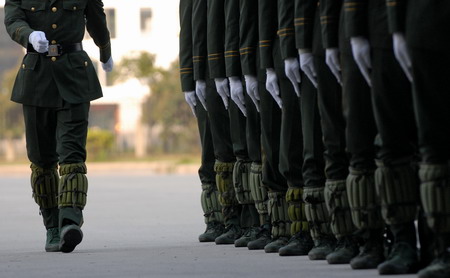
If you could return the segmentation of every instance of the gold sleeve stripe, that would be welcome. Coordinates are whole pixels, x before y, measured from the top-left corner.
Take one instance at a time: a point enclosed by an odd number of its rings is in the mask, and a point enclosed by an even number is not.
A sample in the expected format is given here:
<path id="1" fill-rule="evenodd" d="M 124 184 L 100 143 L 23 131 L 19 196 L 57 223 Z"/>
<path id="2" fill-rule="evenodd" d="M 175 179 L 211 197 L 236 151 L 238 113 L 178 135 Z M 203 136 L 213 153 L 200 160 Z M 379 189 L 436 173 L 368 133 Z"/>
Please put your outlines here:
<path id="1" fill-rule="evenodd" d="M 220 56 L 224 54 L 222 53 L 215 53 L 211 54 L 208 54 L 208 57 Z"/>
<path id="2" fill-rule="evenodd" d="M 344 2 L 344 7 L 353 6 L 361 5 L 364 3 L 360 2 L 346 2 L 345 4 Z"/>
<path id="3" fill-rule="evenodd" d="M 213 58 L 208 58 L 209 61 L 217 60 L 221 60 L 223 58 L 221 57 L 214 57 L 216 58 L 211 57 Z"/>
<path id="4" fill-rule="evenodd" d="M 241 55 L 226 55 L 225 58 L 229 58 L 238 57 Z"/>
<path id="5" fill-rule="evenodd" d="M 268 43 L 272 41 L 273 40 L 261 40 L 258 42 L 263 43 Z"/>
<path id="6" fill-rule="evenodd" d="M 237 53 L 240 51 L 235 50 L 231 50 L 229 51 L 225 51 L 225 53 Z"/>
<path id="7" fill-rule="evenodd" d="M 399 4 L 396 2 L 388 2 L 386 5 L 389 7 L 397 6 Z"/>

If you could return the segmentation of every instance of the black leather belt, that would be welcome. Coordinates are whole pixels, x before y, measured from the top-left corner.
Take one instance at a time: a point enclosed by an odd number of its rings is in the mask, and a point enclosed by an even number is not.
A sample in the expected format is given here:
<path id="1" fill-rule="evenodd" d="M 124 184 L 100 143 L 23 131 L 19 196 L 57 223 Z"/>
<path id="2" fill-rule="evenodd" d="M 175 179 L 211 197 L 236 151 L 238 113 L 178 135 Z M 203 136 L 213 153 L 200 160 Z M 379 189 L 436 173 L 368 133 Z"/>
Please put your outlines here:
<path id="1" fill-rule="evenodd" d="M 60 56 L 66 53 L 81 51 L 83 50 L 82 43 L 80 42 L 81 43 L 68 44 L 64 44 L 60 45 L 60 44 L 49 45 L 48 52 L 43 53 L 39 53 L 50 57 L 55 57 Z M 28 45 L 27 50 L 28 53 L 38 53 L 34 48 L 33 47 L 32 45 Z"/>

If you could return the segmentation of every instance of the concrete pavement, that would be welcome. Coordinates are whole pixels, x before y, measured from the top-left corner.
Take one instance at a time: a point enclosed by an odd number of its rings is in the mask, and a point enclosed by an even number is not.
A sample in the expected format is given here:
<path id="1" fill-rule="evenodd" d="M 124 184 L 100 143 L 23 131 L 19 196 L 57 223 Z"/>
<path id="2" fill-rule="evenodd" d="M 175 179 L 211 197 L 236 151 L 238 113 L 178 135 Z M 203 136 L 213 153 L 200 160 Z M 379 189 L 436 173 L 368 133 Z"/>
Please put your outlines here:
<path id="1" fill-rule="evenodd" d="M 197 176 L 193 174 L 181 175 L 156 175 L 144 170 L 132 172 L 118 168 L 111 171 L 90 171 L 88 201 L 85 211 L 85 224 L 82 228 L 85 236 L 83 242 L 70 254 L 44 252 L 45 232 L 37 206 L 32 198 L 28 174 L 0 172 L 0 277 L 170 277 L 305 277 L 309 278 L 322 277 L 332 278 L 336 277 L 380 277 L 375 270 L 352 271 L 348 265 L 338 265 L 332 266 L 323 261 L 310 261 L 305 257 L 281 257 L 276 254 L 266 254 L 262 251 L 250 251 L 245 248 L 236 248 L 232 246 L 218 246 L 212 243 L 199 243 L 196 238 L 204 229 L 200 200 L 201 187 Z M 394 276 L 408 278 L 416 275 Z"/>

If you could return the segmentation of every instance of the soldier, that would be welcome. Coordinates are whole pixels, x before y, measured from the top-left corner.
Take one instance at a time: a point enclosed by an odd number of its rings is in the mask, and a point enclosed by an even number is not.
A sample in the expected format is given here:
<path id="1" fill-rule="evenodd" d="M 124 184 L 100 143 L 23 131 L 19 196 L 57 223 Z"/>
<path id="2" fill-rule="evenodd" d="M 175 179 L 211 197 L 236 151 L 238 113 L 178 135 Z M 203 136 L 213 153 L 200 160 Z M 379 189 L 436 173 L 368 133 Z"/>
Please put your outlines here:
<path id="1" fill-rule="evenodd" d="M 448 35 L 448 26 L 450 26 L 450 4 L 446 1 L 431 2 L 420 0 L 409 1 L 386 1 L 388 11 L 390 31 L 393 35 L 393 46 L 395 55 L 405 73 L 413 84 L 414 111 L 418 128 L 418 136 L 421 158 L 421 163 L 419 173 L 421 183 L 420 188 L 420 194 L 428 225 L 431 229 L 436 239 L 434 246 L 436 258 L 430 265 L 418 273 L 419 278 L 439 278 L 450 277 L 450 191 L 449 182 L 450 172 L 449 168 L 450 152 L 449 144 L 450 136 L 449 124 L 450 116 L 449 109 L 450 101 L 448 84 L 450 57 L 448 50 L 450 46 L 450 39 Z"/>
<path id="2" fill-rule="evenodd" d="M 105 71 L 111 71 L 113 66 L 109 33 L 101 0 L 81 1 L 72 2 L 59 0 L 48 1 L 6 0 L 5 5 L 5 24 L 8 32 L 12 39 L 28 50 L 15 81 L 11 99 L 23 105 L 28 157 L 31 162 L 31 180 L 34 199 L 39 206 L 47 232 L 46 251 L 51 252 L 57 251 L 70 252 L 81 242 L 83 234 L 80 228 L 83 223 L 82 211 L 86 203 L 88 184 L 86 176 L 86 142 L 90 101 L 102 97 L 102 91 L 91 60 L 83 50 L 81 42 L 86 28 L 100 50 L 100 60 Z M 57 171 L 59 163 L 59 176 Z"/>
<path id="3" fill-rule="evenodd" d="M 195 82 L 193 76 L 192 47 L 192 18 L 193 0 L 181 0 L 179 9 L 180 15 L 180 54 L 179 52 L 181 86 L 187 102 L 191 108 L 197 120 L 202 148 L 201 162 L 201 166 L 198 172 L 200 180 L 202 184 L 201 203 L 204 214 L 205 223 L 207 226 L 205 232 L 199 235 L 199 242 L 214 242 L 216 238 L 223 233 L 223 217 L 219 200 L 219 195 L 215 181 L 214 162 L 215 164 L 214 149 L 211 134 L 210 125 L 207 112 L 201 104 L 195 94 Z"/>
<path id="4" fill-rule="evenodd" d="M 347 24 L 346 29 L 347 34 L 351 39 L 352 52 L 356 62 L 368 84 L 372 86 L 372 91 L 374 114 L 379 136 L 377 143 L 379 149 L 376 156 L 375 184 L 381 200 L 381 212 L 385 223 L 389 225 L 393 235 L 393 246 L 386 260 L 377 267 L 380 274 L 398 274 L 413 273 L 417 271 L 418 265 L 416 230 L 414 223 L 418 210 L 418 189 L 416 149 L 417 142 L 416 127 L 414 120 L 412 96 L 410 83 L 395 59 L 388 27 L 386 4 L 384 0 L 371 0 L 367 1 L 353 0 L 344 0 L 344 10 Z"/>

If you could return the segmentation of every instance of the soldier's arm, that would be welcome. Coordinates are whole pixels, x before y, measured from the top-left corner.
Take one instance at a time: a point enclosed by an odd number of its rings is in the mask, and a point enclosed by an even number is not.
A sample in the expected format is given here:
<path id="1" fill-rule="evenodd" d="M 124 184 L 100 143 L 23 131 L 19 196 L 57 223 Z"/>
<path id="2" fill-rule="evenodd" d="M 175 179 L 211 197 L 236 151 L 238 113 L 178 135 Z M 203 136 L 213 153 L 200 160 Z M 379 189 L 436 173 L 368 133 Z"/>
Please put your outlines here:
<path id="1" fill-rule="evenodd" d="M 296 50 L 295 43 L 294 15 L 294 2 L 291 0 L 278 0 L 278 29 L 277 34 L 280 39 L 280 46 L 282 58 L 283 60 L 289 58 L 298 56 L 298 51 Z"/>
<path id="2" fill-rule="evenodd" d="M 86 21 L 86 28 L 90 35 L 93 39 L 95 44 L 99 47 L 100 51 L 100 60 L 103 64 L 107 62 L 111 56 L 110 34 L 108 30 L 106 20 L 106 16 L 104 12 L 102 0 L 89 0 L 87 4 L 85 11 Z"/>
<path id="3" fill-rule="evenodd" d="M 257 0 L 240 0 L 240 19 L 239 26 L 240 46 L 240 50 L 241 67 L 243 75 L 249 75 L 256 76 L 257 72 L 256 71 L 257 65 L 256 60 L 258 41 L 258 13 L 255 8 L 258 4 Z"/>
<path id="4" fill-rule="evenodd" d="M 224 2 L 223 0 L 207 0 L 207 41 L 208 61 L 210 76 L 212 78 L 222 78 L 226 77 L 225 66 L 224 52 L 225 36 L 225 25 Z"/>
<path id="5" fill-rule="evenodd" d="M 4 21 L 6 29 L 9 35 L 13 40 L 21 45 L 26 48 L 29 42 L 29 37 L 31 33 L 36 30 L 31 29 L 27 21 L 25 12 L 21 9 L 21 5 L 22 1 L 20 0 L 6 0 L 4 8 L 5 13 L 5 17 Z"/>
<path id="6" fill-rule="evenodd" d="M 272 52 L 275 34 L 274 30 L 276 30 L 277 22 L 276 23 L 277 15 L 276 13 L 277 9 L 277 5 L 276 1 L 272 0 L 258 0 L 258 7 L 259 38 L 260 60 L 260 67 L 263 69 L 274 68 L 274 64 Z"/>
<path id="7" fill-rule="evenodd" d="M 241 76 L 242 74 L 240 62 L 239 47 L 239 11 L 239 0 L 225 0 L 225 57 L 226 73 L 227 77 L 236 76 Z"/>
<path id="8" fill-rule="evenodd" d="M 406 13 L 406 9 L 407 1 L 409 0 L 386 0 L 387 11 L 389 28 L 390 33 L 395 33 L 399 32 L 404 33 L 405 31 Z"/>
<path id="9" fill-rule="evenodd" d="M 207 4 L 206 0 L 194 0 L 193 3 L 192 26 L 192 38 L 193 48 L 192 53 L 193 57 L 192 57 L 194 72 L 194 80 L 204 80 L 206 77 L 206 64 L 207 48 L 206 35 L 207 23 L 206 19 L 207 11 Z"/>
<path id="10" fill-rule="evenodd" d="M 295 18 L 294 20 L 295 30 L 296 48 L 303 51 L 312 51 L 313 37 L 314 18 L 317 5 L 317 0 L 295 0 Z"/>
<path id="11" fill-rule="evenodd" d="M 323 43 L 324 48 L 339 48 L 339 21 L 340 13 L 342 5 L 342 0 L 321 0 L 320 5 L 320 18 L 322 35 Z"/>
<path id="12" fill-rule="evenodd" d="M 180 18 L 180 38 L 179 53 L 180 75 L 181 84 L 182 92 L 195 91 L 195 84 L 193 76 L 192 48 L 192 8 L 193 0 L 181 0 L 179 8 Z"/>
<path id="13" fill-rule="evenodd" d="M 344 0 L 345 25 L 345 30 L 347 37 L 368 37 L 368 24 L 367 20 L 368 16 L 367 0 Z"/>

